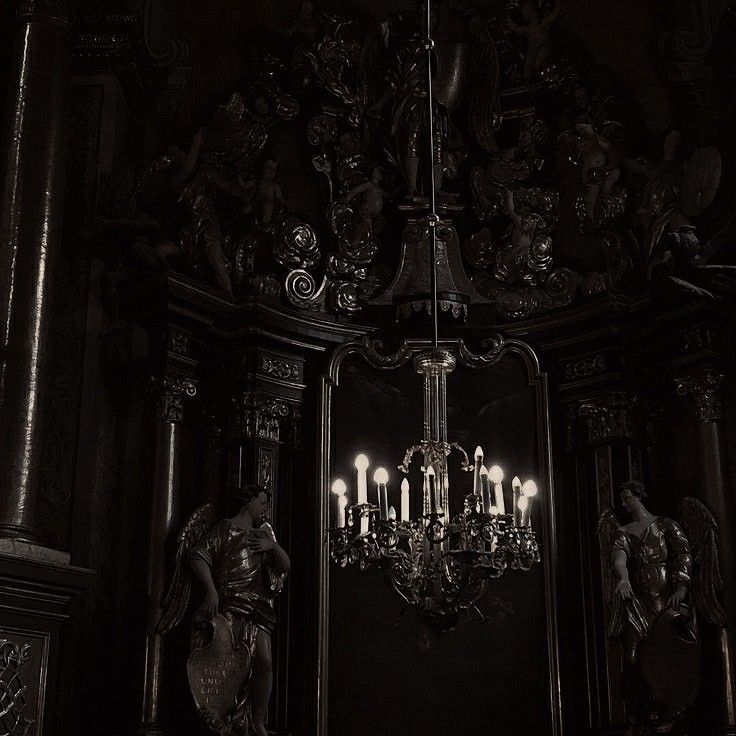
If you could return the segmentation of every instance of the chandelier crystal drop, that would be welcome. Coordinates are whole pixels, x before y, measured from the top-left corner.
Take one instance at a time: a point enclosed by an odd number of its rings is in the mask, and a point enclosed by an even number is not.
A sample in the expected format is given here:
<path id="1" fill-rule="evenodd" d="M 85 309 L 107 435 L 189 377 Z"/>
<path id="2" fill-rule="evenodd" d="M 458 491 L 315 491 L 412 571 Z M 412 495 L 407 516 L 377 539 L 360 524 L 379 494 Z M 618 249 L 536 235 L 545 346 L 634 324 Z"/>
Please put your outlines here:
<path id="1" fill-rule="evenodd" d="M 398 468 L 402 474 L 399 514 L 388 502 L 388 488 L 393 479 L 385 467 L 375 467 L 371 480 L 376 492 L 369 493 L 370 458 L 361 453 L 354 460 L 356 488 L 354 497 L 344 478 L 334 478 L 331 489 L 336 499 L 335 525 L 330 529 L 330 558 L 339 566 L 357 565 L 363 571 L 375 564 L 388 570 L 391 584 L 401 597 L 417 611 L 423 623 L 441 632 L 455 627 L 461 613 L 480 620 L 484 618 L 478 605 L 490 581 L 501 576 L 507 569 L 528 570 L 541 559 L 530 515 L 537 492 L 535 480 L 514 477 L 509 484 L 500 465 L 484 466 L 484 450 L 477 446 L 471 463 L 465 450 L 457 443 L 448 441 L 447 412 L 447 379 L 458 363 L 453 352 L 440 347 L 438 324 L 437 226 L 441 220 L 437 214 L 434 169 L 430 166 L 429 213 L 425 219 L 428 236 L 433 330 L 433 346 L 415 357 L 413 366 L 423 381 L 424 438 L 407 450 Z M 461 513 L 451 518 L 448 462 L 453 453 L 459 456 L 461 469 L 473 474 Z M 433 133 L 432 70 L 431 3 L 427 0 L 425 21 L 427 61 L 427 127 L 430 154 L 434 149 Z M 407 477 L 414 457 L 421 456 L 422 488 L 412 488 Z M 421 494 L 421 514 L 411 519 L 412 494 Z"/>

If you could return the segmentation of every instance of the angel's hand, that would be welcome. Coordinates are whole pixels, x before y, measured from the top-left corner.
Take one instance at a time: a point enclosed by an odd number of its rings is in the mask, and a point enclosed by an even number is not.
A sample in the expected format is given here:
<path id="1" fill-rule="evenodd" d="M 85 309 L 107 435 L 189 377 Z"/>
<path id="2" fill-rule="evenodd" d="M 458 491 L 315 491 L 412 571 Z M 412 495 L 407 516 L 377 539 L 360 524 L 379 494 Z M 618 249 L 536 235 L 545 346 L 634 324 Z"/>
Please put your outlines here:
<path id="1" fill-rule="evenodd" d="M 247 545 L 250 551 L 259 552 L 267 552 L 273 549 L 275 543 L 273 537 L 265 530 L 254 530 L 250 540 Z"/>
<path id="2" fill-rule="evenodd" d="M 633 595 L 633 591 L 631 586 L 629 580 L 620 580 L 616 587 L 616 592 L 624 599 L 630 599 Z"/>
<path id="3" fill-rule="evenodd" d="M 681 586 L 670 597 L 668 602 L 668 606 L 673 609 L 677 610 L 682 604 L 685 598 L 687 592 L 685 588 Z"/>
<path id="4" fill-rule="evenodd" d="M 207 592 L 205 600 L 205 611 L 210 618 L 214 618 L 219 612 L 219 596 L 216 590 L 212 589 Z"/>

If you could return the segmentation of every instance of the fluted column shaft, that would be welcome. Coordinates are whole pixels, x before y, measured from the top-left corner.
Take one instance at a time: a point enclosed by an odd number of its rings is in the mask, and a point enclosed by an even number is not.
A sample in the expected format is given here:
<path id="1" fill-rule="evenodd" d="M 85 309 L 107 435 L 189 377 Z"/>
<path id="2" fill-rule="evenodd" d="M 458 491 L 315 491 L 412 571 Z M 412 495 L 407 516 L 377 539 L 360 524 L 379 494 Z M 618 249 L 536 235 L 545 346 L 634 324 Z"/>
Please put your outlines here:
<path id="1" fill-rule="evenodd" d="M 724 375 L 717 370 L 706 368 L 676 379 L 677 394 L 686 398 L 697 425 L 703 483 L 701 497 L 716 519 L 719 529 L 719 546 L 721 570 L 724 583 L 724 601 L 728 616 L 727 626 L 719 632 L 719 651 L 721 662 L 721 682 L 723 706 L 721 716 L 721 733 L 727 736 L 736 736 L 736 638 L 733 633 L 736 623 L 736 521 L 734 514 L 736 507 L 728 487 L 729 471 L 723 420 L 722 392 L 724 387 Z"/>
<path id="2" fill-rule="evenodd" d="M 179 500 L 181 423 L 184 417 L 184 409 L 186 398 L 195 396 L 197 391 L 195 384 L 187 379 L 166 377 L 155 382 L 157 420 L 155 470 L 149 531 L 149 546 L 147 588 L 147 629 L 145 649 L 145 665 L 139 727 L 136 732 L 147 734 L 160 734 L 159 715 L 162 660 L 162 637 L 156 629 L 161 616 L 167 576 L 166 544 L 172 534 L 177 534 Z"/>
<path id="3" fill-rule="evenodd" d="M 66 0 L 22 0 L 18 6 L 14 61 L 10 84 L 0 211 L 0 347 L 2 351 L 0 379 L 0 535 L 33 540 L 38 477 L 38 460 L 43 389 L 43 372 L 46 355 L 53 264 L 61 243 L 66 137 L 66 118 L 64 101 L 71 51 L 71 26 Z"/>

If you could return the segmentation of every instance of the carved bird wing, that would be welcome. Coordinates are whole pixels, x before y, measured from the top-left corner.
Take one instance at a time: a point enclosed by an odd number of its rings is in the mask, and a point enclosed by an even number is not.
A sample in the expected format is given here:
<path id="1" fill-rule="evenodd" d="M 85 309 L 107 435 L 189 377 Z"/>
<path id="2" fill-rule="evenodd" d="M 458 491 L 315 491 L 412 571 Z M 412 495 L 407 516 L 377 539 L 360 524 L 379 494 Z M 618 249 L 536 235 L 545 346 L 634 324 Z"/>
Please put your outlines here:
<path id="1" fill-rule="evenodd" d="M 607 633 L 610 638 L 620 636 L 624 617 L 621 604 L 621 598 L 616 594 L 611 558 L 614 538 L 619 528 L 619 523 L 613 511 L 609 509 L 601 514 L 598 523 L 598 535 L 601 554 L 602 570 L 603 596 L 607 622 Z"/>
<path id="2" fill-rule="evenodd" d="M 177 539 L 177 547 L 174 576 L 164 600 L 164 610 L 156 629 L 160 634 L 165 635 L 179 624 L 183 618 L 189 602 L 191 591 L 191 575 L 189 569 L 189 552 L 214 524 L 214 510 L 212 504 L 208 503 L 196 509 L 179 533 Z"/>
<path id="3" fill-rule="evenodd" d="M 498 57 L 494 41 L 486 24 L 478 20 L 474 20 L 469 23 L 470 39 L 470 57 L 468 87 L 469 100 L 468 117 L 469 128 L 481 148 L 489 154 L 498 150 L 493 131 L 499 126 L 501 120 L 500 101 L 500 75 Z"/>
<path id="4" fill-rule="evenodd" d="M 681 509 L 682 526 L 690 542 L 693 556 L 693 593 L 698 611 L 709 622 L 718 626 L 724 626 L 726 622 L 726 613 L 718 598 L 718 593 L 723 587 L 718 558 L 718 527 L 715 518 L 703 503 L 693 497 L 687 497 L 682 500 Z"/>

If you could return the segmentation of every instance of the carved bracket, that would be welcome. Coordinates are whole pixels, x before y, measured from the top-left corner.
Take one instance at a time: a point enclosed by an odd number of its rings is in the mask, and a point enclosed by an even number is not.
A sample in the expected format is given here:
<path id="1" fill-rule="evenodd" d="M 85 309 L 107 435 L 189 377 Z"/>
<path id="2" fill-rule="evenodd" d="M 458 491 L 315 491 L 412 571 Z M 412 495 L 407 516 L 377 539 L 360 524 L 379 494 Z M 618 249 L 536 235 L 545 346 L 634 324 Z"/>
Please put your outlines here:
<path id="1" fill-rule="evenodd" d="M 150 390 L 156 397 L 156 416 L 159 421 L 178 423 L 183 420 L 184 414 L 185 398 L 192 398 L 197 395 L 197 387 L 195 382 L 186 378 L 171 376 L 152 377 L 150 381 Z"/>

